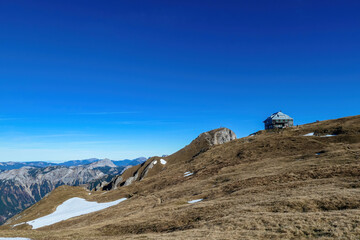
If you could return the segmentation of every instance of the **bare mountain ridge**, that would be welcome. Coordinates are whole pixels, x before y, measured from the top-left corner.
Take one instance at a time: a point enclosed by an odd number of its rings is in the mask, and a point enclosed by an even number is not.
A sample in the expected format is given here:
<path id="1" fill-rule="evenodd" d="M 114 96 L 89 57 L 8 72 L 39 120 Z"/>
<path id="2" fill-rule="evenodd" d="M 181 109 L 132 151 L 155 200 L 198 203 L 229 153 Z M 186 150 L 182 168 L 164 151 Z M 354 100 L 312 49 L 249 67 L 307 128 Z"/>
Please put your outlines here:
<path id="1" fill-rule="evenodd" d="M 360 116 L 355 116 L 304 125 L 283 130 L 261 131 L 251 136 L 211 146 L 208 141 L 198 139 L 176 153 L 166 157 L 156 157 L 135 168 L 145 174 L 145 165 L 158 161 L 141 180 L 137 179 L 127 186 L 114 184 L 111 191 L 92 191 L 90 195 L 83 188 L 64 186 L 58 188 L 45 198 L 15 217 L 9 220 L 6 225 L 1 227 L 3 236 L 25 236 L 35 239 L 70 239 L 75 236 L 79 239 L 206 239 L 356 239 L 360 233 L 360 181 Z M 37 230 L 32 230 L 28 224 L 16 225 L 51 213 L 59 204 L 74 196 L 81 197 L 91 201 L 106 202 L 126 197 L 126 201 L 99 212 L 77 217 Z M 135 170 L 122 173 L 124 179 L 134 176 Z M 161 159 L 167 162 L 162 165 Z"/>
<path id="2" fill-rule="evenodd" d="M 102 159 L 104 160 L 100 160 L 92 163 L 87 166 L 87 168 L 94 169 L 92 168 L 107 167 L 111 167 L 115 168 L 118 166 L 116 165 L 109 159 Z"/>
<path id="3" fill-rule="evenodd" d="M 61 163 L 46 162 L 42 161 L 24 162 L 0 162 L 0 171 L 12 170 L 13 169 L 19 169 L 23 167 L 37 167 L 42 168 L 40 167 L 57 166 L 65 166 L 69 167 L 74 166 L 89 165 L 87 164 L 95 163 L 99 161 L 105 160 L 107 159 L 89 158 L 91 159 L 77 160 L 72 160 Z M 121 166 L 136 165 L 146 161 L 146 158 L 142 157 L 140 157 L 135 159 L 129 160 L 131 159 L 117 160 L 110 160 L 117 166 Z"/>
<path id="4" fill-rule="evenodd" d="M 117 187 L 130 185 L 134 181 L 140 181 L 148 175 L 152 176 L 156 174 L 161 171 L 169 165 L 176 163 L 176 164 L 180 164 L 180 161 L 188 160 L 196 156 L 201 153 L 206 151 L 212 146 L 225 143 L 236 139 L 236 134 L 231 130 L 227 128 L 221 128 L 206 132 L 201 134 L 187 146 L 175 153 L 169 156 L 163 157 L 153 157 L 148 159 L 147 161 L 140 165 L 135 166 L 125 170 L 123 174 L 114 178 L 111 182 L 103 186 L 102 190 L 109 190 L 117 188 Z"/>

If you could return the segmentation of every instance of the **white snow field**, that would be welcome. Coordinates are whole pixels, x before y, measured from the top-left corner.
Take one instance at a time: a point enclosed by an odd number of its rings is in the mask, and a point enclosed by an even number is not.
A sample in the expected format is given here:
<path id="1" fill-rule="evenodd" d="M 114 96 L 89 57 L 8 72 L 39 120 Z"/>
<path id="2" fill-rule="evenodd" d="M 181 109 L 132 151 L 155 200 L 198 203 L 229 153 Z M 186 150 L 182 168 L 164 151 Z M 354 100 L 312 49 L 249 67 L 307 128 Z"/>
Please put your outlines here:
<path id="1" fill-rule="evenodd" d="M 167 163 L 166 160 L 162 159 L 160 159 L 161 164 L 165 165 Z"/>
<path id="2" fill-rule="evenodd" d="M 64 202 L 56 208 L 55 212 L 40 218 L 27 222 L 27 224 L 31 225 L 35 229 L 54 224 L 58 222 L 72 218 L 78 216 L 94 212 L 113 206 L 127 199 L 126 198 L 122 198 L 118 200 L 110 202 L 103 203 L 91 202 L 81 198 L 75 197 Z"/>
<path id="3" fill-rule="evenodd" d="M 189 204 L 191 204 L 199 202 L 203 200 L 204 199 L 198 199 L 194 200 L 188 201 Z"/>
<path id="4" fill-rule="evenodd" d="M 314 132 L 310 133 L 303 135 L 304 136 L 314 136 Z M 322 137 L 333 137 L 338 135 L 331 135 L 327 134 L 329 135 L 319 136 Z"/>
<path id="5" fill-rule="evenodd" d="M 303 135 L 304 136 L 314 136 L 314 132 L 310 133 Z"/>
<path id="6" fill-rule="evenodd" d="M 23 223 L 20 223 L 12 225 L 12 227 L 15 227 L 20 225 L 25 224 L 25 222 L 21 222 Z M 0 239 L 1 239 L 1 238 L 0 237 Z"/>
<path id="7" fill-rule="evenodd" d="M 8 238 L 0 237 L 0 240 L 32 240 L 28 238 L 22 238 L 18 237 L 12 238 Z"/>
<path id="8" fill-rule="evenodd" d="M 184 177 L 187 177 L 193 175 L 193 173 L 188 171 L 184 173 Z"/>

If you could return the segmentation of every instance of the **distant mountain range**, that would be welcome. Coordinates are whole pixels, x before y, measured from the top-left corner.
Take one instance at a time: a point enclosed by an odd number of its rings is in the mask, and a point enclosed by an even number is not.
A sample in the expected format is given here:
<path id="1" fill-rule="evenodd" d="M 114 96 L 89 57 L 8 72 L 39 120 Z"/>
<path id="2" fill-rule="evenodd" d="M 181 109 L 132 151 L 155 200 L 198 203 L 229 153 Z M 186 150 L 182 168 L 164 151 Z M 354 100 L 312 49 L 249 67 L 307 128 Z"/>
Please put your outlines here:
<path id="1" fill-rule="evenodd" d="M 129 166 L 134 166 L 147 160 L 142 157 L 132 160 L 114 161 L 107 159 L 91 159 L 68 161 L 63 163 L 39 162 L 6 162 L 0 163 L 0 225 L 9 218 L 40 200 L 47 194 L 57 187 L 63 185 L 67 185 L 76 186 L 85 184 L 90 190 L 99 186 L 104 182 L 108 182 L 115 176 L 121 173 Z"/>
<path id="2" fill-rule="evenodd" d="M 52 166 L 65 166 L 69 167 L 74 166 L 78 166 L 85 165 L 100 161 L 103 159 L 94 158 L 90 158 L 92 159 L 76 160 L 72 160 L 61 163 L 46 162 L 42 161 L 22 162 L 0 162 L 0 171 L 3 170 L 8 170 L 19 169 L 23 167 L 36 167 L 40 168 Z M 111 161 L 117 166 L 122 166 L 137 165 L 147 160 L 144 156 L 139 158 L 133 159 L 132 160 L 128 159 L 122 160 L 109 160 Z"/>

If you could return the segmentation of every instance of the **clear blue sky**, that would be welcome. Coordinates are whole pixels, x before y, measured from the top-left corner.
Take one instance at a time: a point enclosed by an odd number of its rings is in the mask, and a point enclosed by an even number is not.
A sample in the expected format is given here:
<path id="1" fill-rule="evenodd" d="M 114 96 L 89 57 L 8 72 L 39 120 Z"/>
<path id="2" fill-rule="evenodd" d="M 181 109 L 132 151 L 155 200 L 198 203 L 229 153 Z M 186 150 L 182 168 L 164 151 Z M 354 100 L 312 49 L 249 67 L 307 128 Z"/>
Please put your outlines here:
<path id="1" fill-rule="evenodd" d="M 88 1 L 67 0 L 57 1 L 0 1 L 0 161 L 20 161 L 41 160 L 58 161 L 93 157 L 117 159 L 169 154 L 181 148 L 202 132 L 223 126 L 232 128 L 240 138 L 263 128 L 263 120 L 272 113 L 281 110 L 295 118 L 295 124 L 359 114 L 360 88 L 360 1 L 268 0 L 256 1 L 196 0 L 186 1 Z"/>

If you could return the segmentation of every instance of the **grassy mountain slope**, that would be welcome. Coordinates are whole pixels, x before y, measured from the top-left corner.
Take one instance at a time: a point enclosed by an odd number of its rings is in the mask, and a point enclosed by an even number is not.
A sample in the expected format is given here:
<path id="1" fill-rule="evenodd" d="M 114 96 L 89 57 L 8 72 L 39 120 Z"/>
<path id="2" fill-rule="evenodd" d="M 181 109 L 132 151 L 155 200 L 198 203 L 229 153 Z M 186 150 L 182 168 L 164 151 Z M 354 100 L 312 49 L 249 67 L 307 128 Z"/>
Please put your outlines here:
<path id="1" fill-rule="evenodd" d="M 360 116 L 308 124 L 279 131 L 261 131 L 254 135 L 219 145 L 197 147 L 193 144 L 188 145 L 186 149 L 196 149 L 197 153 L 181 150 L 177 153 L 164 158 L 168 163 L 155 172 L 127 186 L 120 186 L 110 191 L 97 191 L 88 196 L 87 191 L 79 187 L 61 187 L 33 206 L 8 221 L 8 225 L 1 226 L 1 236 L 26 236 L 35 239 L 164 239 L 172 238 L 183 239 L 198 239 L 202 238 L 215 239 L 295 239 L 304 238 L 335 239 L 359 239 L 360 232 Z M 31 230 L 29 225 L 12 226 L 15 224 L 30 220 L 50 213 L 62 202 L 72 196 L 81 196 L 89 200 L 110 201 L 124 197 L 130 198 L 115 206 L 100 212 L 78 217 L 36 230 Z M 205 199 L 194 204 L 188 204 L 188 200 Z M 184 177 L 184 172 L 193 172 L 192 176 Z M 303 136 L 314 131 L 315 136 Z M 326 135 L 337 135 L 330 137 L 322 137 Z"/>

